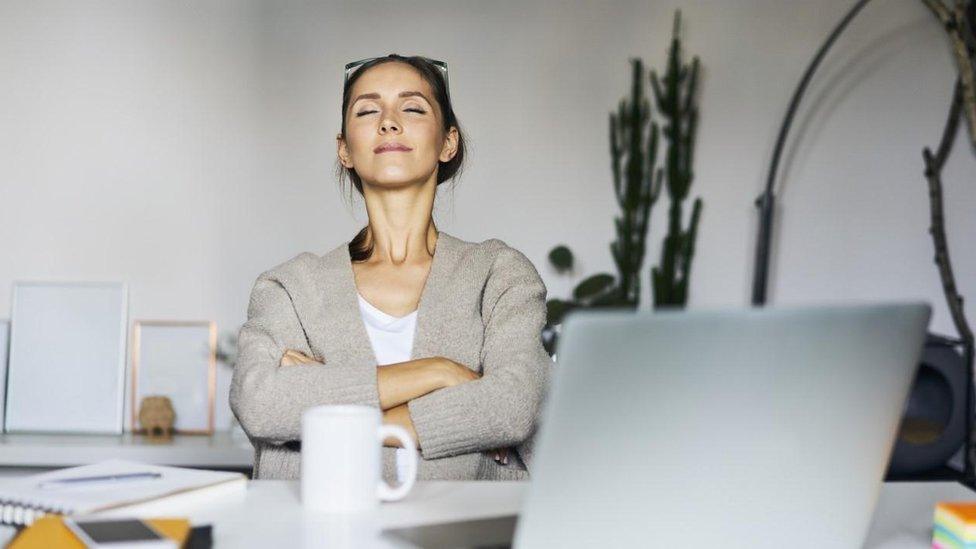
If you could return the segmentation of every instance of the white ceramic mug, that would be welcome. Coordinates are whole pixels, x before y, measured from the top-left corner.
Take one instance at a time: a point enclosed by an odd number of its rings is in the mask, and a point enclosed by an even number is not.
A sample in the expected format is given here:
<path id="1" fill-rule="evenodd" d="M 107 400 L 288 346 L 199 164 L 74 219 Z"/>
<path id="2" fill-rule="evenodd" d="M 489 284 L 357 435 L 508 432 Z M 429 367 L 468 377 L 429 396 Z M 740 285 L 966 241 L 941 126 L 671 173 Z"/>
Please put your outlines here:
<path id="1" fill-rule="evenodd" d="M 308 510 L 328 512 L 354 512 L 376 508 L 380 501 L 395 501 L 403 498 L 415 484 L 418 464 L 416 445 L 406 430 L 399 426 L 381 423 L 382 417 L 379 408 L 360 405 L 322 405 L 305 410 L 302 417 L 301 466 L 301 494 L 303 506 Z M 388 437 L 396 437 L 407 450 L 407 478 L 400 486 L 392 487 L 383 480 L 381 474 L 381 444 Z"/>

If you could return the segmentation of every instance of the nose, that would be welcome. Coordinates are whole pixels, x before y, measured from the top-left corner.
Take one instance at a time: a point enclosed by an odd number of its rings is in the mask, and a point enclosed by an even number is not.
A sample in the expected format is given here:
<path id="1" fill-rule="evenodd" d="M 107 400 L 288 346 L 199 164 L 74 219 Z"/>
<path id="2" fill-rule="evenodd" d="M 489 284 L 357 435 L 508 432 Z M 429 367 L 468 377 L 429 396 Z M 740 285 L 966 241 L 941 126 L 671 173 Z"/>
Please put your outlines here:
<path id="1" fill-rule="evenodd" d="M 385 133 L 388 131 L 393 131 L 395 132 L 399 131 L 399 124 L 391 119 L 386 119 L 381 122 L 380 129 L 380 133 Z"/>

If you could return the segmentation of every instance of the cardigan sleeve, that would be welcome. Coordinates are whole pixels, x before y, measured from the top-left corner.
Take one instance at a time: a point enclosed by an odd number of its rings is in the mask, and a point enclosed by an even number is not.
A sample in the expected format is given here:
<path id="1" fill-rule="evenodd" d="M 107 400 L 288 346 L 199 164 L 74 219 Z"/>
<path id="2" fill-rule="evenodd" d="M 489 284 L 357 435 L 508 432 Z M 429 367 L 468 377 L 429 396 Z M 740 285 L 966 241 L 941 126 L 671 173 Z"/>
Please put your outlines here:
<path id="1" fill-rule="evenodd" d="M 306 408 L 323 404 L 359 404 L 379 407 L 376 370 L 334 363 L 278 366 L 286 349 L 294 349 L 312 357 L 308 341 L 289 294 L 283 284 L 265 272 L 256 280 L 251 293 L 246 322 L 241 328 L 238 339 L 238 354 L 232 377 L 229 398 L 230 407 L 250 439 L 273 444 L 281 444 L 301 438 L 301 415 Z"/>
<path id="2" fill-rule="evenodd" d="M 515 248 L 502 247 L 493 262 L 482 296 L 482 314 L 484 337 L 481 356 L 482 378 L 432 392 L 408 402 L 411 419 L 417 434 L 422 455 L 426 459 L 435 459 L 460 454 L 519 445 L 532 434 L 554 364 L 544 348 L 541 337 L 546 318 L 546 287 L 530 260 Z"/>

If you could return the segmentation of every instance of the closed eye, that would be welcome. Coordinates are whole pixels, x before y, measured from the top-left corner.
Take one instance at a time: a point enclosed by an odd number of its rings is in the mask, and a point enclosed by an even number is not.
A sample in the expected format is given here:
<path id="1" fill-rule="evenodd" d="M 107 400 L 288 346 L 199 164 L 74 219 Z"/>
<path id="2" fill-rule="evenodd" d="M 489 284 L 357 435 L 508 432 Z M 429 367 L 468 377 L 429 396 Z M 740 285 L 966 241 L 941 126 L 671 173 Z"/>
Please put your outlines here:
<path id="1" fill-rule="evenodd" d="M 415 112 L 423 115 L 426 111 L 418 108 L 409 108 L 404 111 Z M 371 110 L 367 111 L 362 111 L 356 114 L 357 117 L 377 112 L 379 112 L 375 110 Z"/>

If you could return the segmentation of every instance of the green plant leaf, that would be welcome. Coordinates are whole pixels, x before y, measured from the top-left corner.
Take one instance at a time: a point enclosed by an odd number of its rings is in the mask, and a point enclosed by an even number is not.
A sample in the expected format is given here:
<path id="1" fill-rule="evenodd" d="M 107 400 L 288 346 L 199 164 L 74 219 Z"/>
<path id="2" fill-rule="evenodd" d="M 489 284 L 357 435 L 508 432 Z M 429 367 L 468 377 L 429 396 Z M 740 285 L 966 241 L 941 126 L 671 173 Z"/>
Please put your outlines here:
<path id="1" fill-rule="evenodd" d="M 573 295 L 574 299 L 578 300 L 582 300 L 600 293 L 608 289 L 614 284 L 615 278 L 611 275 L 607 273 L 600 273 L 591 276 L 585 279 L 578 284 L 574 290 Z"/>
<path id="2" fill-rule="evenodd" d="M 570 249 L 564 245 L 560 245 L 553 248 L 549 253 L 548 257 L 551 264 L 560 272 L 564 272 L 572 269 L 574 261 L 573 255 Z"/>
<path id="3" fill-rule="evenodd" d="M 588 307 L 596 308 L 617 307 L 636 308 L 637 303 L 633 303 L 628 299 L 620 295 L 615 287 L 605 292 L 596 296 L 587 303 Z"/>
<path id="4" fill-rule="evenodd" d="M 552 299 L 547 302 L 547 321 L 548 325 L 553 326 L 560 324 L 565 314 L 578 306 L 575 303 L 559 299 Z"/>

